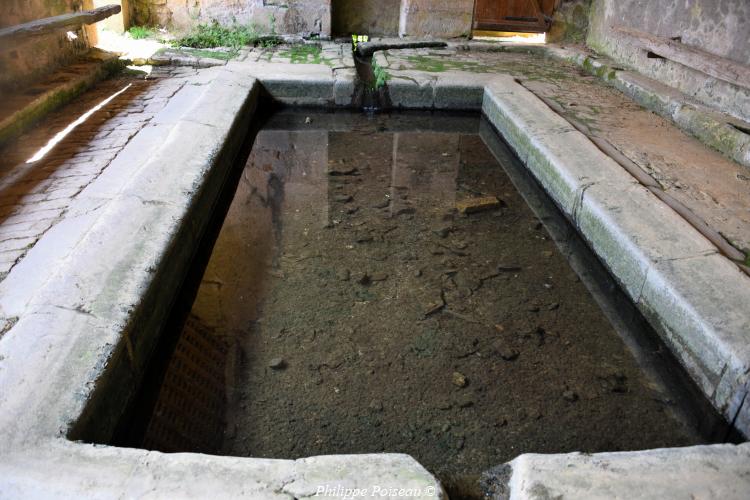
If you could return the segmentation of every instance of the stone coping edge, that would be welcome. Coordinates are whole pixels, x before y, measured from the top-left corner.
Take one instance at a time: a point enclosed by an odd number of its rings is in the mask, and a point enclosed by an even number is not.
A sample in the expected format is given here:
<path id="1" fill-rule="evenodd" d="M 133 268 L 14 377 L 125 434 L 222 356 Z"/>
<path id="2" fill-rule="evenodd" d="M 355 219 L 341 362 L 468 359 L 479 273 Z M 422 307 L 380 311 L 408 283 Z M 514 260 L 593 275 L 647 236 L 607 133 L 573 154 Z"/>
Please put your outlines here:
<path id="1" fill-rule="evenodd" d="M 292 500 L 316 497 L 335 498 L 406 498 L 438 500 L 446 498 L 443 488 L 424 468 L 408 455 L 399 454 L 343 455 L 320 456 L 295 460 L 282 460 L 215 456 L 185 453 L 167 454 L 151 451 L 73 443 L 54 439 L 32 449 L 5 455 L 0 463 L 0 492 L 3 498 L 43 499 L 116 498 L 176 498 L 215 499 L 246 498 L 256 500 Z"/>
<path id="2" fill-rule="evenodd" d="M 750 279 L 686 222 L 638 183 L 617 164 L 535 96 L 508 76 L 497 76 L 485 89 L 483 112 L 574 225 L 656 330 L 716 409 L 746 437 L 750 432 L 750 405 L 745 402 L 750 375 Z"/>
<path id="3" fill-rule="evenodd" d="M 728 500 L 743 500 L 750 497 L 750 443 L 739 445 L 714 445 L 627 452 L 589 454 L 578 453 L 550 455 L 532 454 L 521 455 L 508 464 L 485 473 L 483 481 L 492 491 L 491 498 L 503 498 L 513 500 L 548 498 L 594 499 L 644 499 L 717 498 Z"/>

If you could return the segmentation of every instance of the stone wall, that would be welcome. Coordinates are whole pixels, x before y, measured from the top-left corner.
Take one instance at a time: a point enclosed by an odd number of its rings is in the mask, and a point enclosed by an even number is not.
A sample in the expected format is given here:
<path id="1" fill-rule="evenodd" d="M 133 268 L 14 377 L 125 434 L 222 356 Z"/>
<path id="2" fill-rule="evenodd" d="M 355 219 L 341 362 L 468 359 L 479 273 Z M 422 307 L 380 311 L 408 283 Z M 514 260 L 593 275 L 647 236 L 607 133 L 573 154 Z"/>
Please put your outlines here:
<path id="1" fill-rule="evenodd" d="M 351 33 L 365 33 L 377 36 L 407 35 L 425 37 L 456 37 L 469 35 L 471 28 L 474 0 L 189 0 L 130 0 L 133 23 L 140 25 L 163 26 L 180 31 L 187 31 L 198 23 L 216 21 L 222 24 L 256 24 L 261 30 L 268 31 L 274 30 L 280 34 L 302 34 L 317 33 L 324 37 L 331 36 L 332 32 L 338 35 L 347 35 Z"/>
<path id="2" fill-rule="evenodd" d="M 118 33 L 122 33 L 130 27 L 130 0 L 92 0 L 93 8 L 97 8 L 109 5 L 121 5 L 121 12 L 102 21 L 96 24 L 98 28 L 113 31 Z"/>
<path id="3" fill-rule="evenodd" d="M 745 65 L 750 64 L 750 0 L 595 0 L 592 5 L 589 33 L 587 41 L 588 45 L 599 52 L 698 99 L 706 104 L 745 120 L 750 120 L 750 91 L 665 59 L 649 58 L 644 51 L 636 47 L 628 37 L 618 34 L 611 29 L 612 25 L 623 26 L 663 37 L 681 37 L 682 43 Z"/>
<path id="4" fill-rule="evenodd" d="M 71 41 L 65 33 L 39 36 L 17 41 L 3 41 L 0 45 L 0 89 L 15 89 L 25 85 L 30 81 L 39 78 L 89 50 L 88 36 L 85 30 L 79 29 L 73 33 L 78 37 Z M 0 0 L 0 27 L 7 27 L 48 17 L 89 9 L 92 5 L 92 0 Z"/>
<path id="5" fill-rule="evenodd" d="M 333 31 L 334 35 L 367 34 L 374 36 L 397 36 L 399 31 L 399 21 L 401 0 L 333 0 L 332 5 Z"/>
<path id="6" fill-rule="evenodd" d="M 567 42 L 578 43 L 583 43 L 587 39 L 589 20 L 589 16 L 591 8 L 592 0 L 562 0 L 555 11 L 552 24 L 547 36 L 547 41 L 553 43 Z"/>
<path id="7" fill-rule="evenodd" d="M 469 35 L 471 31 L 474 0 L 401 0 L 401 6 L 399 35 L 404 36 L 411 36 L 445 38 L 459 37 Z"/>
<path id="8" fill-rule="evenodd" d="M 325 37 L 331 35 L 331 0 L 189 0 L 131 0 L 133 19 L 135 25 L 165 26 L 180 31 L 186 31 L 199 23 L 207 23 L 214 20 L 226 25 L 235 23 L 246 24 L 256 24 L 262 31 L 269 32 L 274 31 L 280 34 L 305 34 L 316 33 Z"/>

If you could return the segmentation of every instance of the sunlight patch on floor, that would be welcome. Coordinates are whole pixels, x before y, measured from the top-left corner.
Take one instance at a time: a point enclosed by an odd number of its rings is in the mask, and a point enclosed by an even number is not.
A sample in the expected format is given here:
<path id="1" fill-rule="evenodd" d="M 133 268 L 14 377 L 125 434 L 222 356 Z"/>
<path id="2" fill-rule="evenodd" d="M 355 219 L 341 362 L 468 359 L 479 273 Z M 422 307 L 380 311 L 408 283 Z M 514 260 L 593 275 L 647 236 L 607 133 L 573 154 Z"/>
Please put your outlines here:
<path id="1" fill-rule="evenodd" d="M 542 44 L 546 43 L 546 33 L 527 33 L 515 32 L 493 31 L 473 31 L 473 40 L 513 43 L 530 44 Z"/>

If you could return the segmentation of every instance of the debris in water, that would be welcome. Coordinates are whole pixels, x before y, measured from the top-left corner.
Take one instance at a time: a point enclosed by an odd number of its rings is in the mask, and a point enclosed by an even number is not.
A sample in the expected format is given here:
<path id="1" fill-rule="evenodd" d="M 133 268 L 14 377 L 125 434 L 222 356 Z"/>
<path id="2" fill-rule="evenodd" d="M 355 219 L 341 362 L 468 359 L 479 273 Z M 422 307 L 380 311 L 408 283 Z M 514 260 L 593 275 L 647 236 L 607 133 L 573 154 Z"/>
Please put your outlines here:
<path id="1" fill-rule="evenodd" d="M 578 400 L 578 396 L 574 391 L 570 390 L 567 390 L 563 392 L 563 397 L 566 401 L 573 402 L 577 401 Z"/>
<path id="2" fill-rule="evenodd" d="M 433 229 L 432 232 L 441 238 L 446 238 L 453 230 L 453 226 L 451 225 L 442 225 Z"/>
<path id="3" fill-rule="evenodd" d="M 369 243 L 373 241 L 374 239 L 371 233 L 361 233 L 356 235 L 356 240 L 354 240 L 358 243 Z"/>
<path id="4" fill-rule="evenodd" d="M 401 208 L 396 211 L 395 215 L 408 215 L 416 213 L 416 209 L 412 207 L 403 207 L 405 208 Z"/>
<path id="5" fill-rule="evenodd" d="M 468 408 L 474 405 L 474 400 L 472 394 L 463 394 L 458 396 L 455 401 L 457 406 L 460 408 Z"/>
<path id="6" fill-rule="evenodd" d="M 465 443 L 465 439 L 464 437 L 460 437 L 456 442 L 455 447 L 458 451 L 459 450 L 463 449 Z"/>
<path id="7" fill-rule="evenodd" d="M 285 368 L 286 366 L 286 362 L 282 359 L 284 358 L 273 358 L 269 363 L 269 367 L 275 370 L 280 370 Z"/>
<path id="8" fill-rule="evenodd" d="M 340 166 L 342 167 L 333 168 L 329 170 L 328 174 L 331 176 L 352 176 L 359 175 L 359 170 L 355 167 L 350 167 Z"/>
<path id="9" fill-rule="evenodd" d="M 340 194 L 342 195 L 335 195 L 333 198 L 334 201 L 338 203 L 348 203 L 352 201 L 353 201 L 353 197 L 350 195 Z"/>
<path id="10" fill-rule="evenodd" d="M 425 306 L 425 311 L 424 316 L 427 317 L 439 311 L 445 307 L 445 300 L 441 297 L 439 301 L 430 303 Z"/>
<path id="11" fill-rule="evenodd" d="M 354 275 L 354 280 L 358 283 L 362 285 L 367 285 L 371 284 L 371 277 L 365 272 L 359 272 Z"/>
<path id="12" fill-rule="evenodd" d="M 520 271 L 523 269 L 519 266 L 511 265 L 498 265 L 496 268 L 498 272 L 513 272 Z"/>
<path id="13" fill-rule="evenodd" d="M 627 381 L 627 377 L 621 372 L 615 372 L 602 376 L 598 376 L 604 388 L 608 389 L 612 392 L 617 393 L 624 393 L 628 392 Z"/>
<path id="14" fill-rule="evenodd" d="M 384 407 L 383 406 L 382 402 L 381 402 L 377 400 L 373 400 L 370 404 L 369 407 L 372 411 L 377 412 L 382 412 Z"/>
<path id="15" fill-rule="evenodd" d="M 493 343 L 492 347 L 493 351 L 499 355 L 503 359 L 507 361 L 511 361 L 517 359 L 520 354 L 519 351 L 513 348 L 507 344 L 507 342 L 501 339 L 499 339 Z"/>
<path id="16" fill-rule="evenodd" d="M 460 213 L 465 214 L 477 213 L 478 212 L 495 209 L 500 207 L 500 200 L 494 196 L 487 196 L 483 197 L 471 198 L 456 202 L 456 207 Z"/>

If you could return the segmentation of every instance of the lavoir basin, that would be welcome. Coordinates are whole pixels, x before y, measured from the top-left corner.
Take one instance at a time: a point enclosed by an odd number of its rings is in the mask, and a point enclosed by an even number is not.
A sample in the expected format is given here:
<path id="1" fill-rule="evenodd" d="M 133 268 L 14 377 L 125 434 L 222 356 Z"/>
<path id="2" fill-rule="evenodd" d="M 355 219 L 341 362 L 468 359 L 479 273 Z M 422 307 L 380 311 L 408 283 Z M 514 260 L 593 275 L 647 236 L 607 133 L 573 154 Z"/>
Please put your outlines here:
<path id="1" fill-rule="evenodd" d="M 189 305 L 175 315 L 151 369 L 157 383 L 148 384 L 120 426 L 116 444 L 172 452 L 198 452 L 245 457 L 295 459 L 323 454 L 408 453 L 439 478 L 453 498 L 472 492 L 481 473 L 524 453 L 601 452 L 685 446 L 722 440 L 721 420 L 598 260 L 488 122 L 478 114 L 409 112 L 371 114 L 288 109 L 270 113 L 256 135 L 246 163 L 238 166 L 224 221 L 217 221 L 214 240 L 206 242 L 206 268 L 194 269 L 195 283 L 182 292 Z"/>

